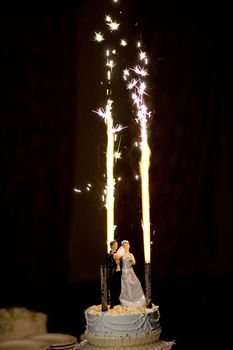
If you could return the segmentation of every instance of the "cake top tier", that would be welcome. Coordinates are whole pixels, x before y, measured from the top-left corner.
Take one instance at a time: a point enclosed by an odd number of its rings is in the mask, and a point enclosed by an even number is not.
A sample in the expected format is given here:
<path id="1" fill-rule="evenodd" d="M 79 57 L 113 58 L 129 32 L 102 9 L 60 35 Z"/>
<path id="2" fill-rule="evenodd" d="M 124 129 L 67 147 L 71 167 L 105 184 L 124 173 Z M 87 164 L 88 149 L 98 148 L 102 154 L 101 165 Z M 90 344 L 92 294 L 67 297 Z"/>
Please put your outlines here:
<path id="1" fill-rule="evenodd" d="M 133 314 L 152 313 L 159 310 L 159 306 L 157 306 L 153 304 L 152 307 L 153 308 L 147 308 L 146 306 L 138 307 L 124 307 L 120 305 L 114 306 L 111 310 L 109 307 L 107 311 L 104 311 L 105 315 L 106 313 L 109 315 L 120 314 L 122 315 Z M 99 305 L 94 305 L 89 307 L 84 311 L 87 313 L 98 314 L 102 314 L 102 306 L 101 304 Z"/>
<path id="2" fill-rule="evenodd" d="M 160 328 L 159 320 L 160 316 L 159 313 L 158 306 L 153 305 L 151 309 L 144 307 L 137 308 L 116 306 L 112 309 L 108 309 L 108 311 L 101 312 L 101 305 L 95 306 L 95 305 L 90 307 L 85 311 L 86 323 L 86 329 L 87 333 L 97 336 L 111 337 L 128 336 L 136 336 L 148 334 L 155 330 Z"/>

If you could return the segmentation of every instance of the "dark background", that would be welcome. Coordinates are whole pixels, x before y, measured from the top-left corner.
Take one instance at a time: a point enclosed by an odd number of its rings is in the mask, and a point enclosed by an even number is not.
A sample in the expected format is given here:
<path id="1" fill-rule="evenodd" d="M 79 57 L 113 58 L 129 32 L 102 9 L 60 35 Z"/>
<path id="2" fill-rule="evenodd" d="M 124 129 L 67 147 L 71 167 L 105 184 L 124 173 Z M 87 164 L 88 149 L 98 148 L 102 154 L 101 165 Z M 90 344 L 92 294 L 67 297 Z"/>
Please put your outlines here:
<path id="1" fill-rule="evenodd" d="M 1 9 L 1 72 L 2 96 L 0 138 L 1 160 L 1 239 L 0 272 L 1 278 L 0 307 L 21 306 L 48 313 L 48 331 L 68 333 L 78 336 L 85 330 L 84 310 L 87 306 L 100 303 L 99 267 L 106 252 L 105 210 L 101 200 L 104 183 L 104 156 L 106 141 L 105 124 L 93 111 L 105 104 L 104 84 L 99 84 L 105 73 L 103 47 L 92 42 L 94 32 L 103 30 L 103 15 L 111 13 L 119 15 L 119 10 L 114 10 L 111 1 L 68 1 L 54 5 L 42 1 L 10 3 Z M 163 339 L 176 340 L 176 349 L 205 349 L 218 344 L 222 350 L 229 345 L 232 323 L 233 222 L 232 101 L 232 30 L 230 12 L 224 1 L 209 4 L 199 1 L 120 1 L 122 30 L 130 40 L 128 56 L 120 55 L 119 67 L 132 63 L 137 54 L 133 41 L 141 37 L 150 57 L 150 102 L 153 115 L 149 131 L 149 139 L 152 152 L 150 174 L 151 217 L 152 229 L 152 283 L 153 301 L 160 306 Z M 139 183 L 133 178 L 138 169 L 138 151 L 132 146 L 139 137 L 124 84 L 120 80 L 113 81 L 114 107 L 116 120 L 128 126 L 121 134 L 121 146 L 123 157 L 116 165 L 116 174 L 124 178 L 116 187 L 116 232 L 118 240 L 129 239 L 137 262 L 135 269 L 143 284 L 143 259 Z M 83 189 L 81 194 L 73 192 L 74 187 Z M 90 192 L 85 190 L 87 183 L 93 184 Z"/>

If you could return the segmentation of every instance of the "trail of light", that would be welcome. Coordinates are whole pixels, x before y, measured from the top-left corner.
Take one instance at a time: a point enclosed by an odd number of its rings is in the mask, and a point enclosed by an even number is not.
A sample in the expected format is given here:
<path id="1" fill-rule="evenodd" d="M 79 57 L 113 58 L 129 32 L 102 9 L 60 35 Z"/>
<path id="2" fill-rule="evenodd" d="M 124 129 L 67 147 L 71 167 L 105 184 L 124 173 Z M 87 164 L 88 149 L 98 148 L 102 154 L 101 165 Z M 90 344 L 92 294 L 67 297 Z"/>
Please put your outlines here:
<path id="1" fill-rule="evenodd" d="M 150 155 L 150 149 L 148 143 L 148 138 L 146 124 L 142 122 L 141 127 L 141 157 L 140 166 L 141 184 L 142 206 L 142 221 L 143 231 L 144 253 L 145 263 L 149 263 L 151 258 L 150 247 L 151 238 L 150 237 L 150 202 L 149 181 L 149 177 Z"/>
<path id="2" fill-rule="evenodd" d="M 105 205 L 107 212 L 107 251 L 109 248 L 110 243 L 114 238 L 114 233 L 115 229 L 114 220 L 114 192 L 115 188 L 114 169 L 114 162 L 115 156 L 114 145 L 114 141 L 115 133 L 121 130 L 122 126 L 120 125 L 115 128 L 113 126 L 112 109 L 112 105 L 113 101 L 108 98 L 105 109 L 101 108 L 94 112 L 96 113 L 105 120 L 107 131 L 107 138 L 106 161 L 106 172 L 107 176 L 106 183 L 106 188 L 102 197 L 103 201 L 105 198 Z"/>
<path id="3" fill-rule="evenodd" d="M 107 126 L 107 151 L 106 158 L 107 180 L 107 194 L 106 198 L 107 220 L 107 250 L 109 247 L 111 242 L 114 238 L 114 228 L 115 230 L 114 221 L 114 191 L 115 183 L 113 171 L 114 167 L 114 134 L 113 130 L 112 107 L 112 100 L 108 99 L 106 107 L 106 114 L 105 118 Z"/>

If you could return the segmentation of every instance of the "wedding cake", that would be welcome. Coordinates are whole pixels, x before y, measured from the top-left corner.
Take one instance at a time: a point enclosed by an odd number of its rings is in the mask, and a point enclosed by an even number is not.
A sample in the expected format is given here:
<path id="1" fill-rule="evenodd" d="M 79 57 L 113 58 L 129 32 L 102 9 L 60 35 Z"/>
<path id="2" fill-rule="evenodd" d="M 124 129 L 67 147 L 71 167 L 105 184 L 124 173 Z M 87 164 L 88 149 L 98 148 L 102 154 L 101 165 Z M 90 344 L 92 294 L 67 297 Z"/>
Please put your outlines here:
<path id="1" fill-rule="evenodd" d="M 106 303 L 105 302 L 100 305 L 91 306 L 85 310 L 86 328 L 84 335 L 86 339 L 78 345 L 78 349 L 89 350 L 105 349 L 106 350 L 167 350 L 171 349 L 174 342 L 167 342 L 160 340 L 161 328 L 159 320 L 160 318 L 159 307 L 151 303 L 147 303 L 141 284 L 134 271 L 133 266 L 136 262 L 133 254 L 129 252 L 130 245 L 128 240 L 123 240 L 120 247 L 117 251 L 115 257 L 122 259 L 121 290 L 119 297 L 120 304 L 113 307 L 109 306 L 105 309 Z M 150 304 L 150 307 L 145 306 Z"/>
<path id="2" fill-rule="evenodd" d="M 102 305 L 95 305 L 85 309 L 86 328 L 84 336 L 85 336 L 85 340 L 78 344 L 77 349 L 89 350 L 102 349 L 111 350 L 115 349 L 122 350 L 169 350 L 173 346 L 174 342 L 168 342 L 160 340 L 161 329 L 159 321 L 160 315 L 158 306 L 152 304 L 152 308 L 140 307 L 123 307 L 119 305 L 116 306 L 112 309 L 102 312 Z"/>

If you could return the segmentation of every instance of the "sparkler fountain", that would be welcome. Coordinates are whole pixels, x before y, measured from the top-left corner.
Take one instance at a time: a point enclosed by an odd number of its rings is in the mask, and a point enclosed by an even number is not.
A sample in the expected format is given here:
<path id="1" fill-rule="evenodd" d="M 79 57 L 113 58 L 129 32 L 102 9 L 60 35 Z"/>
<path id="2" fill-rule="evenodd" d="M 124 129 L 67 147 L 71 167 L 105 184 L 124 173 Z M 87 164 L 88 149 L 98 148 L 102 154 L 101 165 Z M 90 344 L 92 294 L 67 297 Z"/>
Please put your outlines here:
<path id="1" fill-rule="evenodd" d="M 104 119 L 106 125 L 107 137 L 106 162 L 107 183 L 106 184 L 106 204 L 105 204 L 107 212 L 107 252 L 111 242 L 114 238 L 115 225 L 114 222 L 114 191 L 115 187 L 114 170 L 114 157 L 115 159 L 119 158 L 119 153 L 115 151 L 115 146 L 116 133 L 122 130 L 124 128 L 120 125 L 117 125 L 114 127 L 112 112 L 112 107 L 113 101 L 111 98 L 111 78 L 113 69 L 115 64 L 111 56 L 116 54 L 116 49 L 111 50 L 107 49 L 106 52 L 107 61 L 106 59 L 107 75 L 107 88 L 106 90 L 107 100 L 105 108 L 100 108 L 95 112 Z M 107 287 L 106 280 L 107 276 L 106 265 L 101 265 L 101 291 L 102 307 L 102 311 L 107 311 Z M 108 28 L 111 33 L 118 30 L 120 24 L 112 19 L 109 15 L 105 15 L 105 21 Z M 94 40 L 100 43 L 105 40 L 103 34 L 100 32 L 96 32 L 95 35 Z M 121 45 L 124 47 L 125 41 L 121 40 Z"/>
<path id="2" fill-rule="evenodd" d="M 111 60 L 111 55 L 115 55 L 116 50 L 111 50 L 107 49 L 106 52 L 107 62 L 106 60 L 107 74 L 107 80 L 108 88 L 106 89 L 107 99 L 105 109 L 99 108 L 96 112 L 99 116 L 103 118 L 106 124 L 107 136 L 106 164 L 107 179 L 106 190 L 106 199 L 107 221 L 107 250 L 110 243 L 114 238 L 115 225 L 114 224 L 114 191 L 115 187 L 114 170 L 114 157 L 115 159 L 119 158 L 119 153 L 115 152 L 115 144 L 116 134 L 124 128 L 120 125 L 117 125 L 114 127 L 112 112 L 112 107 L 113 101 L 111 98 L 111 77 L 113 69 L 115 64 L 112 58 Z M 118 30 L 120 24 L 115 21 L 114 22 L 110 16 L 105 16 L 105 20 L 108 27 L 111 32 Z M 98 42 L 102 42 L 104 40 L 104 36 L 100 32 L 95 34 L 94 40 Z"/>
<path id="3" fill-rule="evenodd" d="M 146 85 L 144 80 L 148 73 L 145 67 L 148 63 L 148 59 L 146 53 L 140 50 L 139 54 L 140 64 L 124 71 L 124 79 L 126 80 L 130 77 L 130 73 L 136 74 L 136 78 L 132 79 L 129 83 L 127 87 L 134 90 L 132 97 L 133 101 L 136 106 L 136 121 L 140 126 L 141 143 L 140 144 L 141 154 L 140 167 L 141 187 L 142 209 L 142 222 L 145 266 L 145 275 L 146 303 L 148 308 L 152 307 L 151 296 L 151 266 L 150 262 L 151 258 L 150 249 L 150 207 L 149 184 L 150 149 L 148 143 L 148 133 L 147 135 L 148 124 L 151 114 L 145 102 L 146 89 Z M 109 55 L 115 54 L 116 50 L 109 51 L 109 48 L 106 52 L 107 62 L 106 61 L 108 86 L 107 91 L 107 101 L 105 109 L 100 109 L 95 112 L 105 120 L 107 131 L 107 140 L 106 163 L 107 174 L 106 197 L 107 221 L 107 249 L 110 243 L 114 238 L 114 232 L 115 228 L 114 221 L 114 189 L 115 185 L 114 174 L 114 133 L 121 130 L 121 125 L 114 129 L 113 125 L 112 110 L 112 106 L 113 102 L 110 97 L 111 95 L 111 76 L 113 68 L 116 65 Z M 112 20 L 111 16 L 107 15 L 105 17 L 106 25 L 111 33 L 119 29 L 120 23 Z M 100 32 L 96 32 L 94 40 L 100 43 L 105 40 L 104 35 Z M 104 281 L 106 273 L 105 269 L 101 266 L 101 280 Z M 120 46 L 127 46 L 126 39 L 120 39 Z M 103 302 L 103 309 L 107 308 L 105 298 L 102 298 Z M 103 290 L 101 295 L 107 295 Z M 138 49 L 141 45 L 139 41 Z M 102 283 L 103 287 L 106 284 Z"/>
<path id="4" fill-rule="evenodd" d="M 126 80 L 131 76 L 130 72 L 136 75 L 136 78 L 132 78 L 130 82 L 128 83 L 127 88 L 134 91 L 132 95 L 133 102 L 136 107 L 136 121 L 140 127 L 140 134 L 141 138 L 140 147 L 141 152 L 140 165 L 141 189 L 142 215 L 143 242 L 144 246 L 145 272 L 145 284 L 146 304 L 148 308 L 152 308 L 151 293 L 151 266 L 150 262 L 151 258 L 150 219 L 150 204 L 149 181 L 150 153 L 151 154 L 148 142 L 148 135 L 147 131 L 148 127 L 148 122 L 151 116 L 151 112 L 149 111 L 145 101 L 146 87 L 144 80 L 148 73 L 145 67 L 148 63 L 148 59 L 146 53 L 140 50 L 139 54 L 139 58 L 143 65 L 138 65 L 133 68 L 124 70 L 124 79 Z M 142 45 L 138 42 L 138 49 Z"/>
<path id="5" fill-rule="evenodd" d="M 134 304 L 130 307 L 124 307 L 120 305 L 108 310 L 107 299 L 106 269 L 106 265 L 101 265 L 101 293 L 102 305 L 94 305 L 85 310 L 86 325 L 85 340 L 78 345 L 77 349 L 89 350 L 104 349 L 109 350 L 114 349 L 125 350 L 130 348 L 134 350 L 140 350 L 145 348 L 149 350 L 170 350 L 175 343 L 174 341 L 170 342 L 164 341 L 159 338 L 161 333 L 159 307 L 152 304 L 151 297 L 151 266 L 150 215 L 149 171 L 151 154 L 148 139 L 148 130 L 151 113 L 148 109 L 145 96 L 147 96 L 145 78 L 149 74 L 145 67 L 148 63 L 148 59 L 145 52 L 141 51 L 140 46 L 138 42 L 140 64 L 132 68 L 124 70 L 124 78 L 126 81 L 130 78 L 127 88 L 133 90 L 132 97 L 135 108 L 136 116 L 135 120 L 140 128 L 140 149 L 141 153 L 140 162 L 141 192 L 142 210 L 142 224 L 145 265 L 145 275 L 146 305 L 139 307 Z M 121 125 L 114 127 L 114 123 L 112 114 L 111 83 L 111 74 L 115 63 L 110 59 L 110 55 L 114 55 L 115 50 L 106 50 L 107 62 L 107 100 L 105 108 L 97 110 L 96 113 L 103 118 L 106 124 L 107 136 L 106 165 L 107 178 L 106 191 L 107 227 L 107 248 L 114 237 L 114 188 L 115 184 L 114 175 L 114 146 L 116 133 L 122 129 Z M 105 16 L 106 23 L 111 32 L 118 29 L 119 23 L 113 21 L 110 16 Z M 101 43 L 104 39 L 102 33 L 95 33 L 95 40 Z M 123 47 L 127 44 L 124 38 L 119 42 Z M 137 77 L 131 79 L 131 74 Z M 130 274 L 128 278 L 133 278 Z"/>

